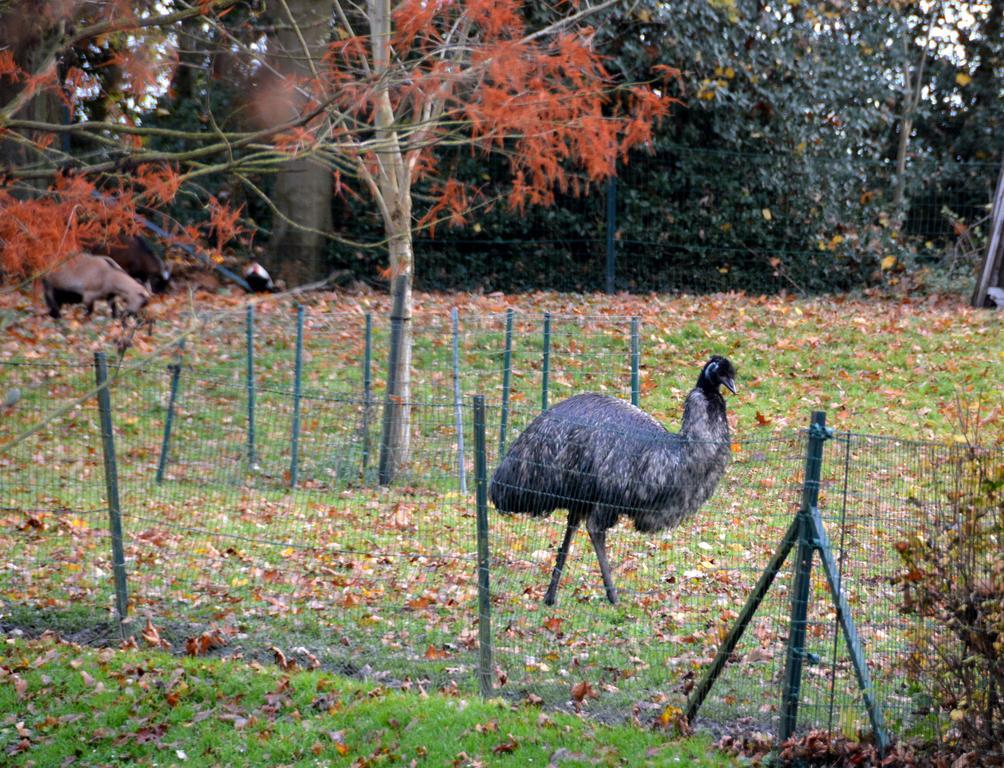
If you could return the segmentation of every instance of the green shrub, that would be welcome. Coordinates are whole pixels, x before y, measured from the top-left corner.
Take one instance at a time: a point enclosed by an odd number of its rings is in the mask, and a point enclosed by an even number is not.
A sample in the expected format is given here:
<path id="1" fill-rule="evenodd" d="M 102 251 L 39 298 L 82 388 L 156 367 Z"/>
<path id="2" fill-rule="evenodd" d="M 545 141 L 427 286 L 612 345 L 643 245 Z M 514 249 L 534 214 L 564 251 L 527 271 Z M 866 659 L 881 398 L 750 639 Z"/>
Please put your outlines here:
<path id="1" fill-rule="evenodd" d="M 1004 759 L 1004 562 L 1004 469 L 999 448 L 983 449 L 962 443 L 952 453 L 954 483 L 944 491 L 946 506 L 907 539 L 896 544 L 904 566 L 898 578 L 903 587 L 903 612 L 924 619 L 911 656 L 910 671 L 945 717 L 944 742 L 958 752 L 977 753 L 983 760 Z"/>

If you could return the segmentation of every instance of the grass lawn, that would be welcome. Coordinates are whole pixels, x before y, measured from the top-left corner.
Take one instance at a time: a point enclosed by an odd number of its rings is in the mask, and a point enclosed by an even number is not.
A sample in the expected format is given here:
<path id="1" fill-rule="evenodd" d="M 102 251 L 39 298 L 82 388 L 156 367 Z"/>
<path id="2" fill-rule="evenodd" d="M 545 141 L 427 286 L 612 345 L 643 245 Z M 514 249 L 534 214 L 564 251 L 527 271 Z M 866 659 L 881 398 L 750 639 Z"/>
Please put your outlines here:
<path id="1" fill-rule="evenodd" d="M 852 439 L 827 443 L 822 503 L 841 560 L 854 614 L 892 726 L 924 729 L 915 685 L 900 674 L 914 626 L 898 616 L 895 542 L 921 525 L 923 504 L 939 501 L 939 459 L 960 437 L 960 409 L 980 407 L 980 439 L 1000 439 L 1004 340 L 997 315 L 937 300 L 923 302 L 726 295 L 699 297 L 611 297 L 538 294 L 520 298 L 514 325 L 508 441 L 539 411 L 543 373 L 542 311 L 553 311 L 548 361 L 549 402 L 586 389 L 630 396 L 630 319 L 640 317 L 640 403 L 675 430 L 686 391 L 709 353 L 725 353 L 738 365 L 740 394 L 727 400 L 736 443 L 728 476 L 704 511 L 681 528 L 648 538 L 622 524 L 609 538 L 622 604 L 607 605 L 585 532 L 576 540 L 555 609 L 540 603 L 565 515 L 542 521 L 491 516 L 496 683 L 508 702 L 539 696 L 549 708 L 580 708 L 606 720 L 654 720 L 680 704 L 724 636 L 797 507 L 804 461 L 799 434 L 811 410 L 824 409 L 837 430 L 891 435 L 893 440 Z M 245 316 L 239 309 L 188 337 L 165 483 L 153 483 L 167 409 L 171 344 L 189 325 L 184 297 L 170 297 L 152 309 L 158 323 L 137 336 L 112 393 L 134 633 L 150 618 L 177 652 L 209 630 L 225 631 L 228 652 L 270 662 L 272 646 L 343 672 L 455 691 L 479 707 L 473 677 L 477 640 L 470 410 L 463 408 L 468 493 L 458 492 L 448 307 L 460 304 L 462 391 L 487 395 L 489 467 L 498 459 L 505 297 L 420 294 L 415 334 L 412 457 L 392 491 L 374 488 L 380 424 L 360 403 L 364 311 L 374 312 L 374 398 L 382 398 L 385 298 L 364 294 L 312 297 L 306 325 L 298 489 L 290 493 L 293 309 L 272 301 L 256 308 L 256 463 L 248 463 Z M 39 631 L 47 626 L 83 640 L 109 642 L 112 595 L 100 443 L 91 402 L 61 413 L 45 429 L 5 451 L 2 443 L 87 393 L 93 382 L 88 350 L 104 343 L 110 323 L 69 321 L 56 333 L 48 319 L 20 316 L 0 348 L 0 359 L 19 358 L 30 366 L 0 365 L 0 394 L 16 385 L 24 395 L 0 424 L 0 620 Z M 765 730 L 776 717 L 787 625 L 789 574 L 783 573 L 706 708 L 724 723 L 743 716 Z M 814 580 L 803 718 L 852 735 L 867 725 L 818 571 Z M 220 308 L 236 303 L 217 296 L 203 301 Z M 579 703 L 572 692 L 585 683 L 590 693 Z M 930 451 L 902 440 L 935 440 Z M 513 731 L 524 757 L 531 741 Z M 839 705 L 827 706 L 835 678 Z"/>
<path id="2" fill-rule="evenodd" d="M 283 671 L 273 666 L 177 657 L 151 650 L 97 650 L 45 639 L 30 641 L 9 638 L 0 643 L 0 751 L 7 766 L 327 766 L 426 765 L 430 766 L 547 765 L 729 766 L 737 763 L 712 748 L 706 737 L 674 738 L 672 732 L 596 724 L 572 715 L 418 689 L 392 690 L 317 671 Z"/>

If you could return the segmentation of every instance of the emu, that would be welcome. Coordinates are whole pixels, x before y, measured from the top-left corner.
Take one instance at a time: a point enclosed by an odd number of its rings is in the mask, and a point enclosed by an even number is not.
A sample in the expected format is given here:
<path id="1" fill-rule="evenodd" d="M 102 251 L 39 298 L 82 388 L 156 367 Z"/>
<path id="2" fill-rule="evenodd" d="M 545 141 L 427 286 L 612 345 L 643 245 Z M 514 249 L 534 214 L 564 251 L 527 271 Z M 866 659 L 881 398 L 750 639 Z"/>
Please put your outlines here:
<path id="1" fill-rule="evenodd" d="M 720 385 L 735 393 L 735 369 L 728 359 L 715 355 L 704 365 L 696 385 L 686 397 L 681 432 L 674 435 L 649 414 L 619 399 L 594 393 L 573 396 L 536 417 L 515 441 L 494 473 L 490 487 L 490 498 L 499 513 L 522 513 L 545 518 L 558 508 L 568 510 L 568 522 L 544 600 L 546 605 L 553 605 L 571 541 L 584 520 L 598 560 L 607 597 L 612 604 L 617 602 L 617 593 L 611 577 L 606 550 L 606 534 L 622 514 L 632 519 L 636 530 L 649 534 L 675 526 L 696 512 L 711 495 L 730 461 L 730 444 L 725 402 Z"/>

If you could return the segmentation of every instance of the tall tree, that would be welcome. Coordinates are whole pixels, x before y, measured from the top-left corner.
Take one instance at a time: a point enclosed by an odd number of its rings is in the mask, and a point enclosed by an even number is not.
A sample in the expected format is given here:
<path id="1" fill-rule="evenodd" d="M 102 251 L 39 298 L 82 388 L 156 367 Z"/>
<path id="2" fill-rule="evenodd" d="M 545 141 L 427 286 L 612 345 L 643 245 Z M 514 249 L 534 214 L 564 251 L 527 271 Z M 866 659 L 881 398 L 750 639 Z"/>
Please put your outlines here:
<path id="1" fill-rule="evenodd" d="M 414 229 L 463 220 L 473 207 L 500 203 L 437 171 L 437 148 L 464 146 L 506 158 L 513 181 L 505 202 L 516 208 L 553 202 L 555 191 L 582 192 L 613 174 L 619 157 L 650 141 L 652 124 L 667 112 L 667 99 L 646 85 L 617 85 L 592 45 L 595 31 L 588 23 L 617 3 L 610 0 L 591 6 L 570 5 L 551 22 L 529 30 L 520 0 L 403 0 L 392 8 L 389 0 L 367 0 L 364 10 L 341 0 L 334 4 L 334 41 L 325 47 L 328 6 L 282 0 L 273 9 L 269 56 L 227 29 L 224 17 L 232 10 L 233 0 L 210 0 L 135 16 L 124 1 L 80 6 L 73 26 L 56 41 L 55 52 L 114 34 L 161 37 L 144 51 L 174 60 L 169 44 L 178 26 L 194 16 L 214 30 L 219 44 L 256 62 L 260 87 L 255 99 L 261 121 L 256 131 L 229 130 L 209 114 L 210 130 L 165 129 L 128 119 L 76 123 L 68 129 L 101 143 L 101 154 L 67 159 L 37 143 L 45 164 L 10 171 L 11 178 L 49 180 L 51 206 L 77 205 L 94 208 L 85 192 L 100 184 L 120 202 L 123 218 L 139 206 L 165 205 L 182 185 L 225 172 L 267 203 L 279 223 L 308 224 L 306 231 L 323 238 L 329 225 L 318 207 L 298 220 L 303 197 L 320 199 L 322 182 L 347 195 L 351 185 L 371 199 L 381 219 L 393 297 L 392 321 L 395 339 L 389 363 L 381 481 L 390 482 L 408 455 Z M 236 227 L 235 213 L 213 196 L 207 200 L 215 243 L 220 247 Z M 127 59 L 122 67 L 133 66 L 131 103 L 142 102 L 161 80 Z M 29 129 L 49 135 L 66 130 L 52 121 L 22 121 L 0 107 L 0 129 Z M 4 254 L 6 268 L 16 270 L 34 243 L 11 228 L 21 256 Z M 0 191 L 0 206 L 40 228 L 39 211 L 19 209 Z M 278 192 L 269 199 L 255 175 L 279 173 Z M 95 225 L 92 216 L 72 233 L 78 242 L 92 236 Z M 173 150 L 151 148 L 153 138 L 171 139 Z M 26 83 L 37 76 L 14 67 L 13 74 Z M 197 238 L 199 230 L 179 229 L 178 237 Z M 417 211 L 415 189 L 421 183 L 423 192 Z M 288 242 L 278 232 L 273 245 Z"/>
<path id="2" fill-rule="evenodd" d="M 332 228 L 332 174 L 326 162 L 310 153 L 287 160 L 277 173 L 271 197 L 275 212 L 268 252 L 268 261 L 273 273 L 292 286 L 322 278 L 328 236 Z M 330 24 L 333 8 L 331 3 L 312 0 L 280 0 L 270 7 L 271 32 L 268 37 L 269 59 L 282 80 L 273 75 L 270 110 L 274 119 L 275 110 L 289 110 L 283 119 L 295 119 L 309 98 L 308 94 L 283 89 L 280 82 L 321 82 L 319 67 L 330 38 Z"/>

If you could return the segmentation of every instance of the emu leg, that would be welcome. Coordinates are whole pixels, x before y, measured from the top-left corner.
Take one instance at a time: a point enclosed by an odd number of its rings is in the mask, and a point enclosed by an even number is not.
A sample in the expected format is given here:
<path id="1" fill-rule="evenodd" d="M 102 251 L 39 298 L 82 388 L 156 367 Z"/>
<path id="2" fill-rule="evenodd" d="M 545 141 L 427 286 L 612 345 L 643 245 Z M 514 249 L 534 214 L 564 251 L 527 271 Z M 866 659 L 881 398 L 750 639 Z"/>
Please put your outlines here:
<path id="1" fill-rule="evenodd" d="M 545 604 L 549 606 L 554 605 L 556 598 L 556 594 L 560 580 L 572 539 L 579 526 L 580 522 L 578 518 L 570 514 L 563 540 L 560 546 L 549 586 L 544 599 Z"/>
<path id="2" fill-rule="evenodd" d="M 605 543 L 606 533 L 606 529 L 593 524 L 591 519 L 587 524 L 587 528 L 597 556 L 607 597 L 611 604 L 617 604 L 617 592 L 612 580 L 607 555 Z"/>

